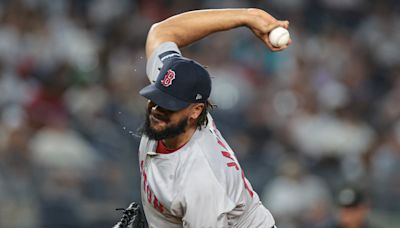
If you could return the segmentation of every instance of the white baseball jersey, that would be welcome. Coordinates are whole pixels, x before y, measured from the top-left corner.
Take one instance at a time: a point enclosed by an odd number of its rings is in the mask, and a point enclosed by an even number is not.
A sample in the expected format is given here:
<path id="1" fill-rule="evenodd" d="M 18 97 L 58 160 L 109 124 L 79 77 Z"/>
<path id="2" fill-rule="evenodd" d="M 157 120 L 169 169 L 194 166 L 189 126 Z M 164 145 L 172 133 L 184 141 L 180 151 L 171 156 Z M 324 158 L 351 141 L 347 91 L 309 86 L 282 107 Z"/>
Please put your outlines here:
<path id="1" fill-rule="evenodd" d="M 210 115 L 208 115 L 208 125 L 201 130 L 197 130 L 188 142 L 182 147 L 171 153 L 166 154 L 156 153 L 157 141 L 149 140 L 146 136 L 142 136 L 139 149 L 139 158 L 141 177 L 141 191 L 143 208 L 150 228 L 158 228 L 193 227 L 197 228 L 232 227 L 243 227 L 248 228 L 255 227 L 272 228 L 275 223 L 271 214 L 261 203 L 258 196 L 254 191 L 246 178 L 232 150 L 220 134 L 216 127 Z M 168 42 L 160 45 L 148 60 L 146 70 L 150 81 L 154 82 L 162 65 L 163 60 L 181 54 L 175 43 Z"/>

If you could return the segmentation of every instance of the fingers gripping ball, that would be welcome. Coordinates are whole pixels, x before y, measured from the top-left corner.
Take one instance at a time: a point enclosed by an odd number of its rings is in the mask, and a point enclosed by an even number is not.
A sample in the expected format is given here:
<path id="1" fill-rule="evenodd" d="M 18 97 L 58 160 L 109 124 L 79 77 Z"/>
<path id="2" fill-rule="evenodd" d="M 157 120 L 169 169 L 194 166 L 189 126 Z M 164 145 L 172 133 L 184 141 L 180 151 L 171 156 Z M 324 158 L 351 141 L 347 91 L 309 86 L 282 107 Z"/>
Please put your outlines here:
<path id="1" fill-rule="evenodd" d="M 269 35 L 269 39 L 271 43 L 274 47 L 281 47 L 288 44 L 288 43 L 290 39 L 290 35 L 288 30 L 282 27 L 277 27 L 271 31 Z"/>

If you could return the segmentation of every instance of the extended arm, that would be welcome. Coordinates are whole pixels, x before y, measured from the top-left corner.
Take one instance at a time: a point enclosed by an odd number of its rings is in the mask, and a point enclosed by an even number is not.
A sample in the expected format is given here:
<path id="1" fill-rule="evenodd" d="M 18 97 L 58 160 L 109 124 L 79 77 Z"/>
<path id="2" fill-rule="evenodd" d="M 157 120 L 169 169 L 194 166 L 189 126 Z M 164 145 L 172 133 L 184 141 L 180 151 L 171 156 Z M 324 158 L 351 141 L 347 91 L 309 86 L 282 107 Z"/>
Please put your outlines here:
<path id="1" fill-rule="evenodd" d="M 279 21 L 263 10 L 250 8 L 252 9 L 223 9 L 203 10 L 191 11 L 173 16 L 161 22 L 154 24 L 151 28 L 148 35 L 146 45 L 146 54 L 148 58 L 156 47 L 163 42 L 171 41 L 175 43 L 180 47 L 184 47 L 213 33 L 231 29 L 238 27 L 245 26 L 251 29 L 254 34 L 273 51 L 279 51 L 287 48 L 287 45 L 279 48 L 273 47 L 270 42 L 268 36 L 270 31 L 277 26 L 288 28 L 290 22 L 286 21 Z"/>

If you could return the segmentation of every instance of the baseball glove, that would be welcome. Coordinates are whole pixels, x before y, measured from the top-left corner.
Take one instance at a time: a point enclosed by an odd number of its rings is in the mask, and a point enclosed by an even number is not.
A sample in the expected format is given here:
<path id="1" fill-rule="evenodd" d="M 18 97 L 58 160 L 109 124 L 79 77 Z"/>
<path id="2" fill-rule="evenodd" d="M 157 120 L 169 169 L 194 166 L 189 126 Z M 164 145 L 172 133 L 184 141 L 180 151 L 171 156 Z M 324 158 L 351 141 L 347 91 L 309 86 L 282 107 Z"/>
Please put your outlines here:
<path id="1" fill-rule="evenodd" d="M 120 220 L 117 224 L 112 227 L 114 228 L 144 228 L 144 223 L 145 223 L 144 219 L 144 215 L 140 207 L 137 203 L 133 202 L 125 209 L 123 208 L 118 208 L 115 210 L 122 210 L 123 214 Z"/>

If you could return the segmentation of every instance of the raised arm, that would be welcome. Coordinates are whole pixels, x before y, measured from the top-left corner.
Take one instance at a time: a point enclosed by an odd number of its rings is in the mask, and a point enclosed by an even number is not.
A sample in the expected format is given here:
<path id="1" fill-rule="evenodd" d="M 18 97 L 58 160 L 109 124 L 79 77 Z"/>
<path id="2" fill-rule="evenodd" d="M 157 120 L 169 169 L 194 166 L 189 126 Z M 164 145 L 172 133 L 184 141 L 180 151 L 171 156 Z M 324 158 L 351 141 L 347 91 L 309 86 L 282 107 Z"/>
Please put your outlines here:
<path id="1" fill-rule="evenodd" d="M 184 47 L 213 33 L 227 30 L 243 26 L 247 27 L 266 45 L 273 51 L 279 51 L 287 48 L 287 45 L 279 48 L 273 47 L 270 42 L 268 36 L 270 31 L 276 27 L 280 26 L 288 28 L 290 22 L 277 20 L 269 14 L 262 10 L 251 8 L 249 9 L 222 9 L 202 10 L 192 11 L 176 15 L 153 25 L 149 31 L 146 43 L 146 54 L 148 58 L 155 48 L 160 44 L 164 42 L 171 41 L 175 43 L 180 47 Z"/>

